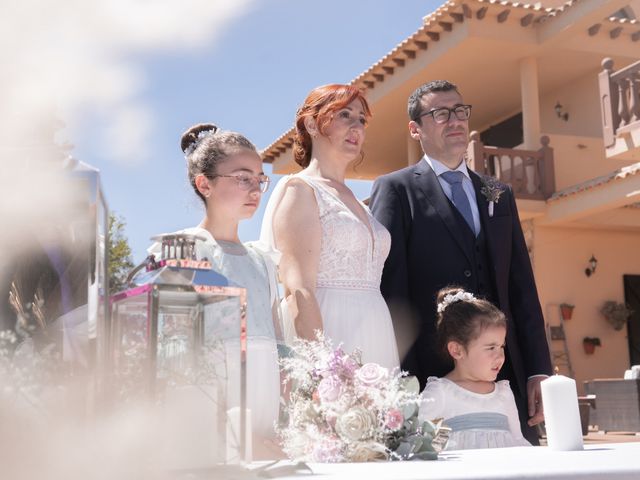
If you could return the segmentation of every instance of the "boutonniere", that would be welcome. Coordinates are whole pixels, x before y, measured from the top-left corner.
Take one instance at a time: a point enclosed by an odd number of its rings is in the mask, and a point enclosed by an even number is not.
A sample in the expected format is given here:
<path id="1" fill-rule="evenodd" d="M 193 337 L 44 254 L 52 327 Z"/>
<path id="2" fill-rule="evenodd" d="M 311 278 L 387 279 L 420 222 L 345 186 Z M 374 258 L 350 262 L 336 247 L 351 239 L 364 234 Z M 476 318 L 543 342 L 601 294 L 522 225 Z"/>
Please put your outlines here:
<path id="1" fill-rule="evenodd" d="M 505 191 L 505 187 L 501 184 L 493 177 L 482 177 L 481 181 L 483 185 L 481 188 L 481 192 L 489 203 L 488 210 L 489 217 L 493 217 L 494 209 L 494 204 L 498 202 L 502 193 Z"/>

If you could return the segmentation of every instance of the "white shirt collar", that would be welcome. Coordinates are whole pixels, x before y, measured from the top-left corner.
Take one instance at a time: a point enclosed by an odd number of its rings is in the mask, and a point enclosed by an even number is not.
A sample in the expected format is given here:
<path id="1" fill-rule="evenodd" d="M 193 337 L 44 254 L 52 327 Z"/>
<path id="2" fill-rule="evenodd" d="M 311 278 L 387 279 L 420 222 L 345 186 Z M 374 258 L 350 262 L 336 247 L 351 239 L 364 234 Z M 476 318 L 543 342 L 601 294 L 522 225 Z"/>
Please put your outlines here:
<path id="1" fill-rule="evenodd" d="M 437 176 L 439 177 L 441 174 L 452 170 L 448 167 L 439 161 L 435 159 L 431 158 L 425 154 L 423 158 L 426 162 L 432 169 Z M 452 171 L 459 171 L 463 173 L 470 181 L 471 179 L 465 161 L 462 161 L 459 166 Z"/>

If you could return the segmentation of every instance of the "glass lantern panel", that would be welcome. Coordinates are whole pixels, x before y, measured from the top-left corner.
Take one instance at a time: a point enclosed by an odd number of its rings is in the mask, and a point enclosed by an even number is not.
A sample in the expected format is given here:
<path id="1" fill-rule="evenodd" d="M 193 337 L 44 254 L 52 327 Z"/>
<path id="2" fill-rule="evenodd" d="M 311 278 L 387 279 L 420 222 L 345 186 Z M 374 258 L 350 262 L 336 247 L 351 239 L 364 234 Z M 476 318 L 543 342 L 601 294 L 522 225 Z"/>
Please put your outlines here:
<path id="1" fill-rule="evenodd" d="M 182 453 L 182 460 L 188 457 L 190 465 L 203 467 L 214 463 L 228 463 L 240 460 L 238 456 L 241 388 L 245 371 L 242 366 L 240 321 L 242 313 L 241 306 L 244 301 L 237 293 L 237 289 L 220 288 L 218 293 L 199 293 L 191 291 L 177 291 L 160 287 L 158 297 L 156 377 L 158 392 L 163 398 L 167 418 L 181 418 L 175 439 L 190 435 L 200 439 L 196 448 L 192 445 L 189 454 Z"/>
<path id="2" fill-rule="evenodd" d="M 120 400 L 127 400 L 140 395 L 149 386 L 148 371 L 149 367 L 150 349 L 148 333 L 151 325 L 149 307 L 151 294 L 147 291 L 142 291 L 137 295 L 127 296 L 114 303 L 112 309 L 112 366 L 114 375 L 117 380 L 117 395 Z"/>

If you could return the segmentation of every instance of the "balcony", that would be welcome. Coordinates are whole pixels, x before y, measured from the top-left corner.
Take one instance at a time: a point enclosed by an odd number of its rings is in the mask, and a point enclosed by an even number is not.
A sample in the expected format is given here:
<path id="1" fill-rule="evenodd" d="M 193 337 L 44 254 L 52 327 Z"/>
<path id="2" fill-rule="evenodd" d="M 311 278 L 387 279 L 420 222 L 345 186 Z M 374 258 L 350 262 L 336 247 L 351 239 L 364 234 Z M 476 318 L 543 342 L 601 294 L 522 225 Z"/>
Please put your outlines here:
<path id="1" fill-rule="evenodd" d="M 600 102 L 601 108 L 604 143 L 607 157 L 638 162 L 640 159 L 640 60 L 616 72 L 613 71 L 613 61 L 609 58 L 605 58 L 602 63 L 603 70 L 599 75 Z"/>
<path id="2" fill-rule="evenodd" d="M 480 174 L 492 176 L 505 183 L 510 184 L 517 199 L 522 200 L 546 200 L 555 192 L 555 183 L 553 149 L 549 145 L 549 139 L 546 135 L 540 138 L 541 148 L 537 150 L 512 149 L 487 146 L 481 142 L 479 133 L 474 131 L 470 136 L 470 141 L 467 153 L 469 164 L 473 170 Z"/>

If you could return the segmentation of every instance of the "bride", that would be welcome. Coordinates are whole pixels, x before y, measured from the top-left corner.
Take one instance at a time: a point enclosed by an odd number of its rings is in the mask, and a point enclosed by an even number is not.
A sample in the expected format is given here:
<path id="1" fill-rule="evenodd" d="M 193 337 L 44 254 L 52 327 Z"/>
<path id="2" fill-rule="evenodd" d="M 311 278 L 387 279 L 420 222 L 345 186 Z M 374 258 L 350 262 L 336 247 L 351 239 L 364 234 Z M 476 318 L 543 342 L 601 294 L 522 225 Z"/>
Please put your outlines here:
<path id="1" fill-rule="evenodd" d="M 342 344 L 344 351 L 361 350 L 363 362 L 374 362 L 390 368 L 399 366 L 396 341 L 389 312 L 379 288 L 382 271 L 390 246 L 390 235 L 345 184 L 345 172 L 350 163 L 361 157 L 367 121 L 371 114 L 366 100 L 356 87 L 347 85 L 326 85 L 314 89 L 296 113 L 294 157 L 303 170 L 280 180 L 269 201 L 262 226 L 261 240 L 282 252 L 279 268 L 280 278 L 284 286 L 285 301 L 282 305 L 286 312 L 285 337 L 289 342 L 295 335 L 308 339 L 315 339 L 315 330 L 322 330 L 335 346 Z"/>

